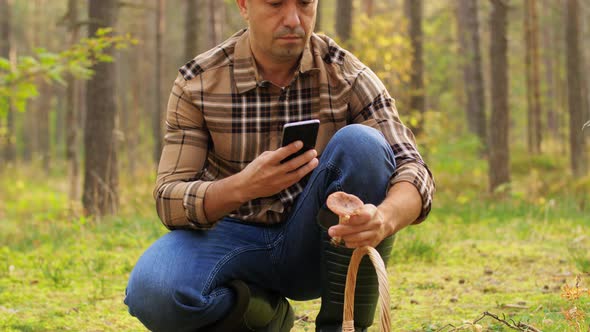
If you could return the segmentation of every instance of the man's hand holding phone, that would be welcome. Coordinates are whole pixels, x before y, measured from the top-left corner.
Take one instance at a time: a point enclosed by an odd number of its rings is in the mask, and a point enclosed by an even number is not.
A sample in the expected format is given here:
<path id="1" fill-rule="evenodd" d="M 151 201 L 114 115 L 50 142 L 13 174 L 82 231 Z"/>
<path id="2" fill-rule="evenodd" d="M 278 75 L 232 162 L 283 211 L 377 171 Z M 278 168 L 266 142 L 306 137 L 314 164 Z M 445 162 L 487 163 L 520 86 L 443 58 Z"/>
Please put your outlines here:
<path id="1" fill-rule="evenodd" d="M 301 125 L 307 128 L 303 129 L 297 125 L 285 125 L 285 128 L 298 127 L 298 128 L 283 130 L 283 146 L 273 151 L 267 151 L 263 153 L 255 159 L 240 173 L 242 181 L 242 192 L 246 195 L 243 199 L 247 201 L 257 198 L 271 196 L 291 186 L 299 181 L 306 175 L 316 168 L 319 162 L 317 158 L 317 152 L 314 148 L 317 135 L 317 128 L 320 122 L 316 120 L 311 123 L 307 122 Z"/>
<path id="2" fill-rule="evenodd" d="M 282 162 L 286 162 L 302 154 L 311 149 L 314 149 L 316 142 L 319 129 L 319 120 L 313 119 L 309 120 L 288 123 L 283 126 L 282 141 L 281 145 L 284 147 L 298 140 L 302 142 L 303 146 L 300 150 L 284 159 Z"/>

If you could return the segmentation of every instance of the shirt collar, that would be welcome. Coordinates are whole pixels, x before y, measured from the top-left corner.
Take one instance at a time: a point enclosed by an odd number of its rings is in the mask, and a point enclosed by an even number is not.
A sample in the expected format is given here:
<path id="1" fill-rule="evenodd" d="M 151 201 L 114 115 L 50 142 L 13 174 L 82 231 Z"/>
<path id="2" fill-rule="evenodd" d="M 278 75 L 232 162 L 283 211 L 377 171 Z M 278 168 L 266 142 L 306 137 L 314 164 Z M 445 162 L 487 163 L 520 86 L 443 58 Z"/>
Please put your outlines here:
<path id="1" fill-rule="evenodd" d="M 236 84 L 237 92 L 241 94 L 261 85 L 262 81 L 258 73 L 254 58 L 251 51 L 249 40 L 249 31 L 245 30 L 236 43 L 234 54 L 234 79 Z M 299 74 L 318 69 L 319 68 L 314 67 L 314 59 L 311 50 L 311 43 L 309 40 L 304 49 L 300 60 L 298 72 Z"/>

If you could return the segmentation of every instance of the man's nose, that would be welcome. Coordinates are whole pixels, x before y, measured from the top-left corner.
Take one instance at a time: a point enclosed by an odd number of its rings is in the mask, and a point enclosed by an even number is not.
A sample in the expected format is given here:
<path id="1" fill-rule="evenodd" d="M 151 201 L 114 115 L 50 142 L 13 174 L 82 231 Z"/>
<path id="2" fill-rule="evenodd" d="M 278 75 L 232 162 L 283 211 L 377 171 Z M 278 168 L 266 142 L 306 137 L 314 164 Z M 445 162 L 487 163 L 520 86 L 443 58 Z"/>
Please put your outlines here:
<path id="1" fill-rule="evenodd" d="M 288 1 L 286 5 L 284 7 L 284 20 L 283 24 L 288 27 L 290 28 L 294 28 L 300 25 L 301 23 L 299 16 L 297 5 L 297 1 Z"/>

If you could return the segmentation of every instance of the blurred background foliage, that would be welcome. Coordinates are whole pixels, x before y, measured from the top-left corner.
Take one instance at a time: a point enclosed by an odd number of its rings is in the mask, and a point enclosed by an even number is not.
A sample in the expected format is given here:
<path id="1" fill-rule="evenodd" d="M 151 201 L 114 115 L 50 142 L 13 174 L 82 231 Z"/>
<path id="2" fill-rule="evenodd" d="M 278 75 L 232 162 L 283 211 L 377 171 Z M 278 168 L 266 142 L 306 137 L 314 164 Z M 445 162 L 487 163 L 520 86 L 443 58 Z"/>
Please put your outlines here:
<path id="1" fill-rule="evenodd" d="M 589 322 L 571 312 L 573 307 L 590 317 L 590 296 L 586 296 L 590 266 L 590 176 L 588 165 L 590 128 L 581 129 L 590 118 L 588 75 L 590 71 L 590 3 L 585 0 L 384 0 L 320 0 L 317 31 L 334 38 L 378 74 L 394 98 L 403 121 L 415 130 L 419 148 L 437 180 L 437 192 L 429 221 L 403 231 L 396 245 L 392 272 L 395 324 L 405 330 L 436 331 L 449 324 L 477 331 L 474 321 L 484 310 L 494 309 L 549 331 L 587 330 Z M 142 330 L 121 303 L 127 276 L 143 249 L 166 231 L 159 223 L 151 198 L 162 135 L 162 115 L 177 68 L 245 26 L 233 0 L 90 0 L 0 0 L 0 331 L 105 330 Z M 297 304 L 298 330 L 310 330 L 318 301 Z M 498 107 L 496 77 L 505 72 L 506 107 Z M 481 84 L 480 105 L 472 107 L 473 90 Z M 103 185 L 91 184 L 86 173 L 101 174 Z M 497 31 L 496 18 L 506 17 L 505 34 Z M 504 329 L 501 323 L 486 321 L 485 328 L 495 331 Z M 111 95 L 93 95 L 102 81 Z M 491 137 L 505 138 L 506 146 L 490 145 Z M 506 53 L 492 52 L 501 40 L 506 41 Z M 474 114 L 484 121 L 485 134 L 475 125 Z M 475 82 L 472 68 L 479 68 L 482 82 Z M 506 58 L 506 69 L 495 65 L 497 58 Z M 496 149 L 506 152 L 507 159 L 496 159 Z M 94 81 L 96 72 L 113 74 Z M 94 128 L 98 123 L 110 123 L 107 129 Z M 492 174 L 501 168 L 508 174 Z"/>

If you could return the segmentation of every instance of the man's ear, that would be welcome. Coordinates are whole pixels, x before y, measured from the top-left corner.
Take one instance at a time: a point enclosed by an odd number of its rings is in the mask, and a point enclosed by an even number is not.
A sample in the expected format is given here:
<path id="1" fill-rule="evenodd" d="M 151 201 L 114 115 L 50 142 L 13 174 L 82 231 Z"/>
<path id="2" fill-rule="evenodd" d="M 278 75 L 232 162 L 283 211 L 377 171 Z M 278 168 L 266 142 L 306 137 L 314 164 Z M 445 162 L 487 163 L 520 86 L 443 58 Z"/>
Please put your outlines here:
<path id="1" fill-rule="evenodd" d="M 236 2 L 239 8 L 241 16 L 247 21 L 248 21 L 248 0 L 236 0 Z"/>

